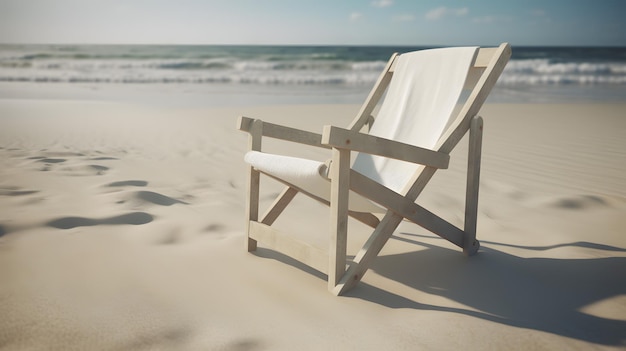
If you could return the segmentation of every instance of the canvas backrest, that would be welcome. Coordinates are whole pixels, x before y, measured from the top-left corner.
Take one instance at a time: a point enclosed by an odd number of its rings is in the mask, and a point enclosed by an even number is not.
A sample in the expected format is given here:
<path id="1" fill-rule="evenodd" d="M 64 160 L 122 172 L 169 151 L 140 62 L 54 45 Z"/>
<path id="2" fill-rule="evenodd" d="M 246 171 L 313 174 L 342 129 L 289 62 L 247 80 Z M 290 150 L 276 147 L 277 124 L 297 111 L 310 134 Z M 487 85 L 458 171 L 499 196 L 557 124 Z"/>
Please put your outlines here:
<path id="1" fill-rule="evenodd" d="M 454 110 L 465 84 L 468 73 L 478 51 L 478 47 L 457 47 L 440 49 L 424 50 L 402 54 L 396 59 L 395 69 L 384 100 L 370 132 L 373 135 L 425 148 L 433 149 L 443 134 L 453 115 Z M 361 153 L 356 157 L 352 169 L 361 173 L 395 191 L 400 192 L 406 184 L 423 166 L 393 159 Z"/>

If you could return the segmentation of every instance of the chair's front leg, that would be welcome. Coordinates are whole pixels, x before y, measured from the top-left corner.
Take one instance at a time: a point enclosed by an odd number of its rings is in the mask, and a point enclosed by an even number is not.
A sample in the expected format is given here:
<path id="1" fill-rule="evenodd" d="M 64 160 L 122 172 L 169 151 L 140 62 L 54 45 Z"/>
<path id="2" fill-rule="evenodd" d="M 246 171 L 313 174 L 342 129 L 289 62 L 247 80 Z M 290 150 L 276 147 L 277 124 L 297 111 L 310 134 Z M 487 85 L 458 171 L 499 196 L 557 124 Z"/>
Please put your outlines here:
<path id="1" fill-rule="evenodd" d="M 479 248 L 479 243 L 476 239 L 479 188 L 480 178 L 481 154 L 483 127 L 483 120 L 479 115 L 472 119 L 470 127 L 467 177 L 466 198 L 464 228 L 465 236 L 464 235 L 463 249 L 464 253 L 470 256 L 476 254 Z"/>
<path id="2" fill-rule="evenodd" d="M 332 163 L 330 175 L 331 183 L 330 212 L 330 227 L 331 239 L 329 253 L 328 284 L 329 291 L 333 291 L 336 285 L 338 284 L 345 272 L 346 268 L 347 233 L 348 223 L 348 206 L 350 183 L 350 150 L 344 149 L 333 148 Z"/>
<path id="3" fill-rule="evenodd" d="M 246 198 L 246 241 L 245 243 L 247 252 L 255 251 L 257 248 L 257 241 L 250 238 L 250 221 L 258 221 L 259 211 L 260 178 L 260 173 L 251 166 L 248 166 L 248 192 Z M 260 120 L 255 120 L 252 125 L 249 131 L 249 139 L 248 144 L 249 150 L 256 151 L 261 151 L 263 122 Z"/>

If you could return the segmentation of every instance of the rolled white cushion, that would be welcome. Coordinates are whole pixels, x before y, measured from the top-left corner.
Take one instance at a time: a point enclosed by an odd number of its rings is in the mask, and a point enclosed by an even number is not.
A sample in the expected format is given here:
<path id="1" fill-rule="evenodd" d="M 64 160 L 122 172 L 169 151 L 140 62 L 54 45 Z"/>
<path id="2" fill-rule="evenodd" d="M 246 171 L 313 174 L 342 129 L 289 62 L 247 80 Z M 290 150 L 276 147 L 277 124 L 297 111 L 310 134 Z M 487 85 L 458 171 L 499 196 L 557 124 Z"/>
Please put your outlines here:
<path id="1" fill-rule="evenodd" d="M 326 164 L 323 162 L 289 156 L 266 153 L 255 151 L 250 151 L 245 154 L 244 158 L 245 162 L 249 164 L 258 171 L 273 176 L 286 182 L 311 194 L 326 200 L 330 201 L 330 180 L 326 178 L 327 168 Z M 376 205 L 367 199 L 353 192 L 350 192 L 349 205 L 349 209 L 358 212 L 373 212 L 377 213 L 384 212 L 382 208 Z"/>

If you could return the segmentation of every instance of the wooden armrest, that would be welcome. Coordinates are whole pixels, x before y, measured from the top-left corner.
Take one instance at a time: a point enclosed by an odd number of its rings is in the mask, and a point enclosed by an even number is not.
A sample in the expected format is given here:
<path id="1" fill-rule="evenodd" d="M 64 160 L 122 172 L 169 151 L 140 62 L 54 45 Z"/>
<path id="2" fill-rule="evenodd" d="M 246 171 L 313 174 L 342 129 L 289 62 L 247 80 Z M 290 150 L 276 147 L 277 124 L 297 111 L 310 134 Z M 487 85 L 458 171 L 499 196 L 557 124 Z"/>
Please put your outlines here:
<path id="1" fill-rule="evenodd" d="M 332 126 L 326 125 L 323 130 L 321 144 L 342 149 L 347 149 L 366 153 L 405 161 L 442 169 L 448 168 L 450 156 L 448 154 L 427 149 L 395 141 Z"/>
<path id="2" fill-rule="evenodd" d="M 267 137 L 304 144 L 319 147 L 330 149 L 332 147 L 328 145 L 323 145 L 321 142 L 322 135 L 320 134 L 284 126 L 261 121 L 261 120 L 240 116 L 237 123 L 237 128 L 242 131 L 249 132 L 254 122 L 257 121 L 262 123 L 262 130 L 261 135 Z"/>

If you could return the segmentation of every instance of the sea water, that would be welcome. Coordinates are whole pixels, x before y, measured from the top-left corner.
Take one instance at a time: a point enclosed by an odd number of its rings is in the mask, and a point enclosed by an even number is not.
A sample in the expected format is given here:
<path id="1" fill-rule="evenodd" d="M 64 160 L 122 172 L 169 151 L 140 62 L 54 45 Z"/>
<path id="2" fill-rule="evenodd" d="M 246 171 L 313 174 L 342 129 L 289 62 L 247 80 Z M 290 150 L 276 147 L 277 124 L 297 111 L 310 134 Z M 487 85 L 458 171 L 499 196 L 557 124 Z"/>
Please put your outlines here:
<path id="1" fill-rule="evenodd" d="M 360 46 L 189 46 L 167 45 L 0 45 L 0 98 L 54 98 L 140 100 L 149 103 L 216 106 L 233 105 L 334 103 L 362 103 L 392 53 L 426 49 L 427 47 Z M 513 55 L 489 98 L 488 102 L 563 102 L 626 101 L 626 48 L 614 47 L 513 47 Z"/>

